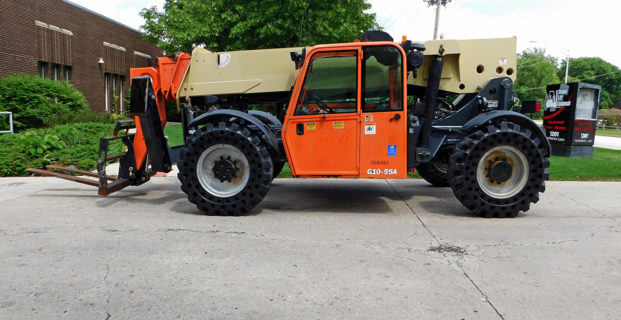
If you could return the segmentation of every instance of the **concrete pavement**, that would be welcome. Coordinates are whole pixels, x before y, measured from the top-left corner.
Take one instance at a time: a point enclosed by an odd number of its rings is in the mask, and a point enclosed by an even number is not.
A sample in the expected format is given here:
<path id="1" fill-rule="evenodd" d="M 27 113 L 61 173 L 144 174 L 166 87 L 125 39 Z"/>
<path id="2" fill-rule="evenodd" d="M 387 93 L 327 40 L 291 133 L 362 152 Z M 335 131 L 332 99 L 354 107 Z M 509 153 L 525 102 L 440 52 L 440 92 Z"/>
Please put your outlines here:
<path id="1" fill-rule="evenodd" d="M 595 147 L 606 148 L 608 149 L 621 150 L 621 137 L 604 136 L 600 135 L 596 135 L 595 137 L 594 144 Z"/>
<path id="2" fill-rule="evenodd" d="M 443 319 L 615 319 L 621 311 L 621 183 L 583 182 L 549 182 L 541 201 L 516 219 L 486 219 L 473 216 L 456 201 L 449 188 L 431 188 L 423 180 L 311 180 L 277 179 L 264 202 L 246 217 L 215 217 L 201 215 L 179 189 L 176 177 L 154 178 L 148 184 L 124 190 L 102 199 L 93 188 L 52 178 L 2 178 L 0 182 L 0 319 L 174 319 L 178 318 L 311 319 L 340 318 Z"/>

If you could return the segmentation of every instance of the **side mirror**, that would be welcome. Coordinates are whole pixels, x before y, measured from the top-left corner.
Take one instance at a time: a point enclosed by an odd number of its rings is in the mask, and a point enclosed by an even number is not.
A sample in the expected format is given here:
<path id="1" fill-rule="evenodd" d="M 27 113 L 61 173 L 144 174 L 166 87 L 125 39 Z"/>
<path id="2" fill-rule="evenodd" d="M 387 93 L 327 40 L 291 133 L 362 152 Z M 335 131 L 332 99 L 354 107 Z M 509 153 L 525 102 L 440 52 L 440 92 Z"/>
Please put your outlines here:
<path id="1" fill-rule="evenodd" d="M 301 54 L 296 52 L 290 52 L 291 59 L 295 64 L 295 66 L 296 70 L 300 68 L 304 63 L 305 58 L 306 54 L 306 48 L 303 48 Z"/>
<path id="2" fill-rule="evenodd" d="M 414 51 L 409 51 L 407 54 L 407 70 L 410 71 L 414 71 L 414 72 L 423 64 L 424 60 L 424 56 L 420 51 L 412 50 Z"/>

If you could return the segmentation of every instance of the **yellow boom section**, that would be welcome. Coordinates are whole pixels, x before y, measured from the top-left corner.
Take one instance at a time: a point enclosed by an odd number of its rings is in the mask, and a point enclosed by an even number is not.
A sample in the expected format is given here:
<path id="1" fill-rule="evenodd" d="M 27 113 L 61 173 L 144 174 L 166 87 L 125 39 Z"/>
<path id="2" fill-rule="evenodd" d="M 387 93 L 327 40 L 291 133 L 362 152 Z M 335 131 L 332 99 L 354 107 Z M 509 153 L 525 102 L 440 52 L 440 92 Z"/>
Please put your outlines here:
<path id="1" fill-rule="evenodd" d="M 187 98 L 195 96 L 218 95 L 249 94 L 277 92 L 288 92 L 294 84 L 298 72 L 290 57 L 290 51 L 300 52 L 302 48 L 287 48 L 222 52 L 213 52 L 199 47 L 193 51 L 191 61 L 177 96 Z M 517 59 L 515 38 L 501 38 L 497 39 L 451 40 L 444 39 L 423 42 L 426 46 L 424 64 L 420 67 L 416 79 L 411 72 L 407 83 L 426 87 L 429 61 L 443 49 L 444 66 L 439 90 L 461 93 L 477 92 L 479 87 L 484 87 L 490 79 L 505 76 L 515 80 Z"/>

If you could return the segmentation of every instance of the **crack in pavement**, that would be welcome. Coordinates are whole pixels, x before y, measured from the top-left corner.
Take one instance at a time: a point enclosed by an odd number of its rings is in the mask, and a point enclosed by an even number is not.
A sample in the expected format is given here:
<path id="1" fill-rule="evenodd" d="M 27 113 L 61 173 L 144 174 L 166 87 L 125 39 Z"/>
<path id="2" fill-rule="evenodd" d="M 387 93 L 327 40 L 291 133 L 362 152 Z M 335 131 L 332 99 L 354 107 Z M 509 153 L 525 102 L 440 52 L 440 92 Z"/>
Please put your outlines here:
<path id="1" fill-rule="evenodd" d="M 108 278 L 110 270 L 110 265 L 111 261 L 117 257 L 120 249 L 120 244 L 121 240 L 119 237 L 116 249 L 114 255 L 107 260 L 105 264 L 106 265 L 106 269 L 104 277 L 104 281 L 106 286 L 107 296 L 107 298 L 105 308 L 106 315 L 105 320 L 109 320 L 111 318 L 111 314 L 109 310 L 108 310 L 111 297 L 110 286 L 109 288 Z"/>
<path id="2" fill-rule="evenodd" d="M 542 242 L 536 241 L 529 243 L 522 242 L 508 243 L 501 242 L 501 243 L 485 244 L 473 245 L 477 248 L 504 247 L 512 247 L 531 246 L 554 245 L 560 245 L 568 243 L 583 242 L 595 238 L 593 237 L 600 232 L 591 232 L 588 237 L 580 239 L 565 239 L 553 241 L 548 241 Z"/>
<path id="3" fill-rule="evenodd" d="M 504 316 L 503 316 L 490 300 L 487 295 L 476 283 L 465 270 L 462 265 L 458 260 L 454 262 L 463 274 L 470 282 L 475 288 L 483 298 L 483 299 L 495 312 L 501 320 L 505 320 Z M 396 189 L 388 180 L 389 179 L 384 179 L 386 182 L 398 196 L 409 209 L 416 217 L 429 234 L 439 246 L 444 245 L 438 238 L 422 220 L 420 217 Z M 439 252 L 446 259 L 449 264 L 453 263 L 448 255 L 444 252 Z"/>
<path id="4" fill-rule="evenodd" d="M 167 232 L 171 231 L 174 232 L 182 232 L 203 233 L 216 233 L 235 234 L 246 234 L 246 232 L 242 231 L 230 231 L 210 230 L 196 230 L 181 228 L 169 228 L 164 230 Z"/>
<path id="5" fill-rule="evenodd" d="M 562 193 L 556 192 L 555 193 L 565 198 L 573 201 L 587 209 L 588 209 L 602 216 L 603 217 L 607 218 L 616 222 L 620 222 L 614 217 L 610 216 L 603 213 L 598 210 L 591 207 L 587 204 L 570 197 L 569 197 Z"/>

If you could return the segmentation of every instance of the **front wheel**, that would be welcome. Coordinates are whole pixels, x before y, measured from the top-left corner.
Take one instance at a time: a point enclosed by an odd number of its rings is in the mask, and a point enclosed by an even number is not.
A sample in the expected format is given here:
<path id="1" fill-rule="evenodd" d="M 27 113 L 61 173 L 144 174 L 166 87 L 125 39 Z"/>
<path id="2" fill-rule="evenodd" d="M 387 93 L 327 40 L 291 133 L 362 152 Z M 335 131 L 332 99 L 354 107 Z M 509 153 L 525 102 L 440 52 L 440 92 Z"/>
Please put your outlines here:
<path id="1" fill-rule="evenodd" d="M 178 177 L 181 182 L 181 188 L 187 195 L 189 200 L 202 210 L 209 214 L 226 215 L 237 215 L 245 213 L 257 205 L 267 193 L 271 185 L 273 168 L 271 157 L 259 138 L 248 129 L 243 127 L 236 123 L 221 122 L 216 125 L 210 124 L 196 131 L 186 142 L 178 163 L 179 172 Z"/>
<path id="2" fill-rule="evenodd" d="M 529 130 L 509 122 L 501 122 L 477 131 L 469 135 L 457 145 L 450 159 L 449 169 L 450 185 L 456 197 L 464 206 L 478 214 L 488 217 L 515 217 L 521 211 L 526 212 L 529 208 L 531 203 L 536 203 L 539 199 L 539 193 L 545 191 L 545 182 L 548 178 L 549 156 L 544 148 L 543 143 Z"/>

